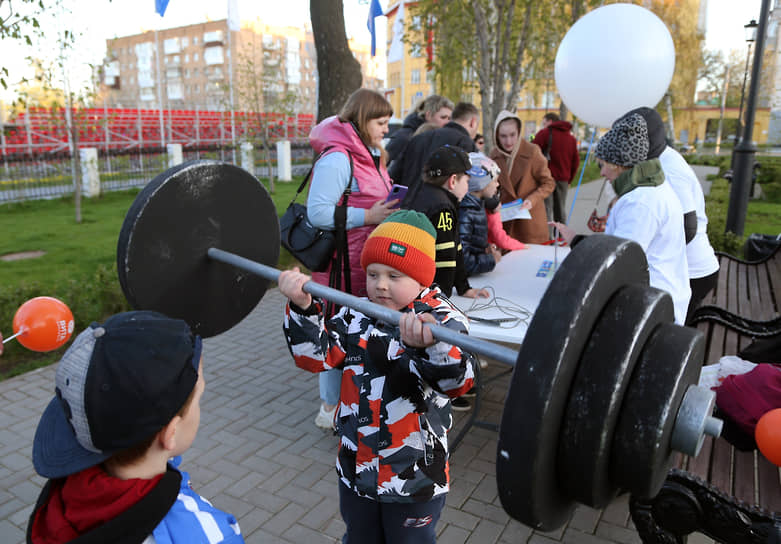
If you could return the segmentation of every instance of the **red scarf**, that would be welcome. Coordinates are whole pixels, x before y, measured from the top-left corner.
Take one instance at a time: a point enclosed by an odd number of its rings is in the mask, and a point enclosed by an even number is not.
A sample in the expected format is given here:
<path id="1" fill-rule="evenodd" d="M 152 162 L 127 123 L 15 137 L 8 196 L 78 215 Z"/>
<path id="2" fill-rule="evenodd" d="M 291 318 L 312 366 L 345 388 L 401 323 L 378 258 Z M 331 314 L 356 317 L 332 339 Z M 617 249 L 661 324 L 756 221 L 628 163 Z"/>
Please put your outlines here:
<path id="1" fill-rule="evenodd" d="M 37 544 L 60 544 L 68 542 L 114 518 L 138 502 L 158 484 L 163 474 L 158 475 L 151 479 L 133 479 L 123 480 L 109 475 L 99 466 L 89 468 L 65 478 L 53 481 L 47 502 L 38 511 L 35 516 L 31 533 L 32 541 Z"/>

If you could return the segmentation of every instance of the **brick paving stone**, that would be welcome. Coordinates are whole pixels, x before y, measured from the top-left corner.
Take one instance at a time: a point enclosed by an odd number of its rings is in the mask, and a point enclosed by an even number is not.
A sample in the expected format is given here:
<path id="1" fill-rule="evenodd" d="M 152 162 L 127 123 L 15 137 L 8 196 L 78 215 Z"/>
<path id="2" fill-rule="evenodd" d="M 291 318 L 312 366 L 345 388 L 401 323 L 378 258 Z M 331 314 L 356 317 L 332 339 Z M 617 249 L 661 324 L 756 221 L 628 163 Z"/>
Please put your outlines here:
<path id="1" fill-rule="evenodd" d="M 26 457 L 20 453 L 14 452 L 0 458 L 0 464 L 8 468 L 13 471 L 20 471 L 28 469 L 30 465 L 30 461 L 29 457 Z"/>
<path id="2" fill-rule="evenodd" d="M 296 521 L 306 513 L 307 509 L 297 504 L 291 502 L 262 525 L 263 529 L 277 535 L 281 535 L 297 522 Z"/>
<path id="3" fill-rule="evenodd" d="M 612 542 L 616 542 L 624 544 L 641 544 L 641 539 L 636 531 L 620 526 L 614 525 L 605 521 L 601 521 L 597 526 L 596 535 L 604 538 Z"/>
<path id="4" fill-rule="evenodd" d="M 333 518 L 329 524 L 325 528 L 323 532 L 326 534 L 338 539 L 342 538 L 346 530 L 344 522 L 339 518 Z"/>
<path id="5" fill-rule="evenodd" d="M 544 535 L 535 533 L 530 538 L 527 542 L 530 544 L 547 544 L 558 543 L 561 541 L 554 539 L 552 539 Z"/>
<path id="6" fill-rule="evenodd" d="M 247 537 L 257 530 L 260 526 L 273 516 L 271 513 L 258 507 L 254 507 L 238 519 L 239 524 L 242 534 L 247 542 L 251 541 L 259 542 L 260 534 L 251 539 Z M 265 542 L 272 542 L 272 540 L 268 540 Z"/>
<path id="7" fill-rule="evenodd" d="M 694 533 L 687 536 L 687 544 L 714 544 L 714 540 L 700 533 Z"/>
<path id="8" fill-rule="evenodd" d="M 462 508 L 465 511 L 479 517 L 491 520 L 497 523 L 503 523 L 507 521 L 508 516 L 503 510 L 493 505 L 484 503 L 473 499 L 468 499 Z"/>
<path id="9" fill-rule="evenodd" d="M 526 542 L 533 532 L 531 528 L 513 519 L 509 519 L 500 537 L 500 542 L 513 543 L 513 544 Z"/>
<path id="10" fill-rule="evenodd" d="M 248 514 L 256 509 L 256 505 L 246 500 L 238 498 L 229 494 L 224 493 L 219 495 L 219 503 L 218 507 L 222 510 L 230 513 L 236 517 L 241 527 L 243 524 L 243 520 Z M 200 493 L 203 489 L 196 489 L 196 491 Z M 207 496 L 204 492 L 203 497 Z M 211 495 L 213 498 L 215 495 Z"/>
<path id="11" fill-rule="evenodd" d="M 282 540 L 279 536 L 265 531 L 261 528 L 259 528 L 246 535 L 245 540 L 246 544 L 288 544 L 287 541 Z"/>
<path id="12" fill-rule="evenodd" d="M 14 498 L 5 502 L 0 505 L 0 519 L 4 520 L 9 518 L 15 513 L 25 507 L 26 503 L 15 497 Z"/>
<path id="13" fill-rule="evenodd" d="M 324 497 L 320 494 L 311 490 L 288 484 L 288 485 L 282 487 L 275 492 L 278 496 L 289 499 L 290 501 L 308 509 L 315 507 Z"/>
<path id="14" fill-rule="evenodd" d="M 331 519 L 339 517 L 339 505 L 337 500 L 330 496 L 322 498 L 320 502 L 311 508 L 299 519 L 299 523 L 316 530 L 321 530 Z"/>
<path id="15" fill-rule="evenodd" d="M 438 536 L 437 541 L 438 544 L 465 544 L 470 535 L 470 532 L 454 525 L 447 525 Z"/>
<path id="16" fill-rule="evenodd" d="M 498 494 L 497 484 L 495 479 L 487 475 L 474 489 L 471 495 L 471 497 L 484 502 L 491 503 L 497 498 Z"/>
<path id="17" fill-rule="evenodd" d="M 614 500 L 605 508 L 602 516 L 602 520 L 620 526 L 626 526 L 630 518 L 628 503 L 629 498 L 627 494 L 625 494 L 618 497 Z"/>
<path id="18" fill-rule="evenodd" d="M 576 529 L 582 532 L 591 533 L 595 531 L 601 515 L 601 511 L 584 505 L 579 505 L 576 508 L 570 520 L 569 527 Z"/>
<path id="19" fill-rule="evenodd" d="M 34 503 L 29 503 L 7 518 L 8 521 L 21 528 L 25 528 L 25 529 L 33 510 Z"/>
<path id="20" fill-rule="evenodd" d="M 538 531 L 540 530 L 535 531 L 535 534 L 539 534 L 545 536 L 554 540 L 560 541 L 567 526 L 566 524 L 561 527 L 557 529 L 550 531 Z"/>
<path id="21" fill-rule="evenodd" d="M 487 544 L 497 542 L 504 528 L 504 523 L 498 523 L 488 520 L 482 519 L 471 533 L 467 540 L 467 544 Z"/>
<path id="22" fill-rule="evenodd" d="M 565 532 L 562 541 L 567 544 L 607 544 L 612 542 L 603 538 L 587 532 L 583 532 L 570 527 Z"/>
<path id="23" fill-rule="evenodd" d="M 3 519 L 4 520 L 0 520 L 0 542 L 7 543 L 22 542 L 25 534 L 21 529 L 8 521 Z"/>
<path id="24" fill-rule="evenodd" d="M 448 506 L 449 497 L 441 514 L 440 523 L 448 523 L 465 529 L 471 532 L 482 519 L 464 511 Z"/>
<path id="25" fill-rule="evenodd" d="M 250 504 L 263 509 L 269 512 L 273 515 L 282 510 L 290 501 L 267 492 L 261 488 L 257 488 L 247 493 L 246 493 L 242 499 Z M 213 501 L 217 507 L 218 505 L 217 501 Z"/>
<path id="26" fill-rule="evenodd" d="M 311 529 L 296 522 L 294 525 L 284 532 L 282 536 L 292 542 L 310 544 L 333 544 L 341 541 L 341 540 Z"/>

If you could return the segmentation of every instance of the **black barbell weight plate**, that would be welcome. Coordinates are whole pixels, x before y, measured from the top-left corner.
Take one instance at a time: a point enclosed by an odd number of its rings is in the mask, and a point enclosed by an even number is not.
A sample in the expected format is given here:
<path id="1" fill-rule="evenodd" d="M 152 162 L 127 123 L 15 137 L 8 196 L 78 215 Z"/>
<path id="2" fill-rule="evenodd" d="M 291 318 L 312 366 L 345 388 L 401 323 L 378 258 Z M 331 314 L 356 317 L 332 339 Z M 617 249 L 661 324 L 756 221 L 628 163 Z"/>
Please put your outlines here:
<path id="1" fill-rule="evenodd" d="M 618 289 L 629 284 L 649 285 L 647 263 L 643 249 L 634 242 L 606 235 L 589 236 L 578 244 L 561 264 L 534 314 L 519 352 L 502 416 L 497 451 L 497 483 L 501 502 L 505 511 L 515 519 L 536 529 L 552 530 L 565 523 L 575 504 L 559 487 L 556 463 L 562 421 L 572 380 L 579 360 L 594 325 L 607 302 Z"/>
<path id="2" fill-rule="evenodd" d="M 128 211 L 120 232 L 117 251 L 117 265 L 120 284 L 127 299 L 135 309 L 155 310 L 172 317 L 184 319 L 196 333 L 208 338 L 227 330 L 242 320 L 260 301 L 268 285 L 268 280 L 235 267 L 207 258 L 207 249 L 214 247 L 275 267 L 281 250 L 278 217 L 269 193 L 254 176 L 237 166 L 216 161 L 204 160 L 188 162 L 165 171 L 153 179 L 138 195 Z"/>
<path id="3" fill-rule="evenodd" d="M 685 393 L 690 385 L 697 383 L 704 355 L 704 335 L 696 329 L 672 324 L 664 324 L 655 329 L 645 344 L 627 388 L 625 407 L 620 414 L 613 437 L 611 465 L 611 480 L 637 498 L 650 498 L 655 496 L 661 488 L 672 463 L 671 437 L 677 414 Z"/>
<path id="4" fill-rule="evenodd" d="M 569 394 L 566 412 L 560 435 L 557 469 L 561 486 L 568 496 L 595 508 L 604 508 L 617 493 L 618 488 L 610 479 L 610 462 L 614 431 L 619 414 L 632 400 L 625 393 L 636 362 L 645 343 L 653 330 L 660 324 L 674 322 L 673 301 L 666 292 L 648 286 L 630 285 L 619 290 L 609 301 L 598 320 L 580 360 Z"/>

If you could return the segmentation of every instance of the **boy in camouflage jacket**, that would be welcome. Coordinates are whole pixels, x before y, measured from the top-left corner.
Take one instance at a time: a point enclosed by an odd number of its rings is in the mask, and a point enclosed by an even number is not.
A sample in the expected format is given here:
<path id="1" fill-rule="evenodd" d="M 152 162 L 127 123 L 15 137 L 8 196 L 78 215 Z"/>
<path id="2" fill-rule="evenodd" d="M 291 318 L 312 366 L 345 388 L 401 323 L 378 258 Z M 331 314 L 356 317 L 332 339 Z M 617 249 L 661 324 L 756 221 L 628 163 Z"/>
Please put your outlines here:
<path id="1" fill-rule="evenodd" d="M 435 323 L 467 334 L 467 318 L 432 283 L 435 271 L 435 231 L 426 216 L 415 211 L 396 211 L 374 230 L 363 249 L 360 263 L 367 272 L 367 289 L 370 301 L 403 313 L 398 328 L 346 307 L 326 322 L 322 302 L 301 290 L 308 277 L 295 270 L 280 273 L 279 289 L 290 299 L 285 311 L 284 332 L 296 365 L 313 373 L 340 367 L 343 371 L 340 403 L 335 416 L 336 433 L 341 437 L 337 463 L 341 512 L 347 526 L 345 542 L 435 542 L 435 528 L 449 485 L 447 433 L 452 423 L 449 400 L 469 390 L 473 384 L 472 356 L 455 346 L 436 341 L 424 323 Z"/>

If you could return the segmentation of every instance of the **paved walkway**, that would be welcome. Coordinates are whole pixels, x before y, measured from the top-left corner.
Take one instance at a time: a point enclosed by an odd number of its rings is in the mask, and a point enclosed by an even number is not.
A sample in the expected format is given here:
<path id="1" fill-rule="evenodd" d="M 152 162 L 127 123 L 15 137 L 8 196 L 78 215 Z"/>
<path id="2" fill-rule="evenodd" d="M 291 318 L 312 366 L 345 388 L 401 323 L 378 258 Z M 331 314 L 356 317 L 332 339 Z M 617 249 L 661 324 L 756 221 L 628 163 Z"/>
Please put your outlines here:
<path id="1" fill-rule="evenodd" d="M 218 506 L 236 515 L 248 543 L 337 543 L 345 529 L 338 512 L 337 483 L 334 467 L 337 438 L 312 425 L 319 404 L 316 377 L 294 367 L 281 333 L 281 318 L 284 301 L 278 290 L 273 288 L 245 320 L 228 332 L 205 341 L 206 391 L 203 398 L 201 428 L 193 447 L 185 454 L 183 466 L 191 473 L 194 488 Z M 619 497 L 603 511 L 579 506 L 567 525 L 553 533 L 540 533 L 509 518 L 500 505 L 495 478 L 496 433 L 474 427 L 454 453 L 451 462 L 452 487 L 438 529 L 440 544 L 543 543 L 557 542 L 595 544 L 641 542 L 629 518 L 626 497 Z M 31 444 L 38 418 L 53 394 L 54 365 L 0 383 L 0 543 L 23 543 L 28 518 L 44 480 L 34 474 L 31 464 Z M 498 424 L 509 379 L 505 376 L 488 384 L 481 418 Z M 575 220 L 583 220 L 590 213 L 600 182 L 582 186 Z M 485 372 L 487 378 L 499 374 L 504 368 L 493 362 Z M 455 431 L 462 427 L 464 414 L 458 414 Z M 710 542 L 694 536 L 689 543 Z"/>

